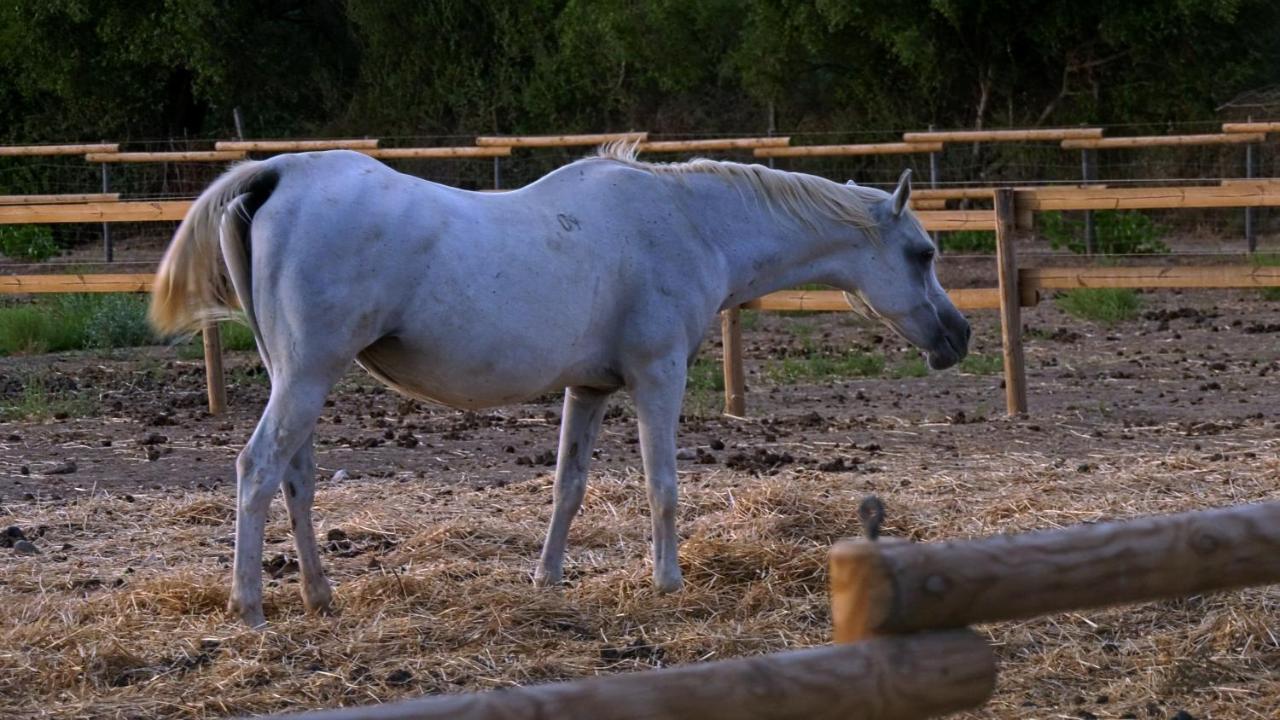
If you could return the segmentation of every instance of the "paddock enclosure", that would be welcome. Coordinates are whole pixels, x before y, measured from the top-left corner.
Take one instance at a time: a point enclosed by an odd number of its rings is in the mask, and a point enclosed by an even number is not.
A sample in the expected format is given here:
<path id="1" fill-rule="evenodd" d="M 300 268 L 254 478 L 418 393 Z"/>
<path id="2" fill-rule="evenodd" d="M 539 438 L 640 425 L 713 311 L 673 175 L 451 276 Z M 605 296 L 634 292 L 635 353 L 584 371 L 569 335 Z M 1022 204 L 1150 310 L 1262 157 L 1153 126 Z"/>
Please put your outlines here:
<path id="1" fill-rule="evenodd" d="M 383 717 L 438 717 L 562 708 L 609 717 L 924 717 L 953 710 L 968 718 L 1265 718 L 1280 707 L 1274 505 L 1280 468 L 1275 372 L 1280 372 L 1275 213 L 1275 123 L 1232 123 L 1153 137 L 1100 128 L 912 132 L 870 143 L 807 137 L 663 138 L 641 133 L 480 138 L 447 148 L 373 139 L 239 140 L 161 148 L 112 143 L 0 148 L 0 161 L 84 164 L 75 180 L 0 198 L 0 224 L 61 226 L 93 243 L 46 263 L 5 263 L 0 294 L 17 304 L 52 293 L 143 293 L 165 237 L 202 183 L 236 158 L 339 147 L 442 173 L 476 189 L 502 190 L 526 180 L 529 170 L 623 136 L 657 159 L 703 154 L 862 180 L 915 166 L 914 207 L 943 250 L 938 272 L 974 325 L 973 357 L 959 369 L 926 375 L 907 344 L 849 312 L 839 292 L 801 287 L 728 310 L 692 370 L 679 440 L 683 592 L 654 595 L 643 558 L 648 524 L 631 404 L 619 397 L 606 418 L 560 591 L 534 591 L 530 578 L 548 515 L 561 399 L 554 397 L 484 413 L 461 413 L 400 398 L 354 370 L 340 383 L 317 429 L 317 531 L 340 611 L 327 619 L 304 614 L 286 514 L 276 503 L 267 529 L 267 631 L 246 632 L 226 612 L 234 512 L 234 461 L 266 399 L 267 381 L 253 352 L 222 349 L 211 327 L 200 352 L 171 347 L 0 357 L 0 506 L 6 511 L 0 625 L 0 711 L 19 717 L 220 717 L 333 709 L 448 694 L 535 686 L 502 694 L 383 707 Z M 1029 147 L 1069 159 L 1071 172 L 976 182 L 959 174 L 973 145 Z M 1164 252 L 1108 251 L 1106 224 L 1114 212 L 1152 213 L 1166 227 Z M 1080 319 L 1060 293 L 1074 288 L 1136 288 L 1140 308 L 1115 322 Z M 868 493 L 882 498 L 888 512 L 880 541 L 862 541 L 857 506 Z M 1049 245 L 1060 218 L 1078 222 L 1080 253 Z M 993 234 L 988 253 L 967 248 L 979 233 Z"/>

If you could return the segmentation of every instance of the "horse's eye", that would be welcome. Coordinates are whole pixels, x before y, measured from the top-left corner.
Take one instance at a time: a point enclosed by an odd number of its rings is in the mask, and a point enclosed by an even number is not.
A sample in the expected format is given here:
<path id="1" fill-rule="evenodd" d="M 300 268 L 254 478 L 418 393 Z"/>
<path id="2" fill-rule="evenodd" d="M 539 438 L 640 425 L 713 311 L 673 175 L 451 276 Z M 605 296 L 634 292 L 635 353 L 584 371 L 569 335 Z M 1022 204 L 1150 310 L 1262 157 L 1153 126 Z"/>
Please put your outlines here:
<path id="1" fill-rule="evenodd" d="M 935 249 L 930 248 L 919 251 L 919 257 L 922 263 L 927 263 L 933 261 L 935 254 Z"/>

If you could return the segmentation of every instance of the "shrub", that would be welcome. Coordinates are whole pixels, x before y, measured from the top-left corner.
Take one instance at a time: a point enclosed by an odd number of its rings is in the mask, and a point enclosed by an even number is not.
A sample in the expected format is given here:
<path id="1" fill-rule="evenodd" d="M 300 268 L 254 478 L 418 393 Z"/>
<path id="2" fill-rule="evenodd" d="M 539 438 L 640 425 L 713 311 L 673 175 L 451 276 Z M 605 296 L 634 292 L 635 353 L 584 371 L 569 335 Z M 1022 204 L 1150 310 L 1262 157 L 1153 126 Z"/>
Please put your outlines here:
<path id="1" fill-rule="evenodd" d="M 58 255 L 61 249 L 54 239 L 50 227 L 42 225 L 0 225 L 0 253 L 14 260 L 39 262 Z"/>
<path id="2" fill-rule="evenodd" d="M 1077 318 L 1106 325 L 1111 325 L 1136 317 L 1141 303 L 1138 295 L 1133 289 L 1111 288 L 1082 288 L 1065 291 L 1056 298 L 1057 305 L 1065 312 Z"/>
<path id="3" fill-rule="evenodd" d="M 991 254 L 995 252 L 996 246 L 995 233 L 990 231 L 959 231 L 944 234 L 940 238 L 940 243 L 946 253 L 960 253 Z"/>
<path id="4" fill-rule="evenodd" d="M 1146 215 L 1134 212 L 1112 211 L 1094 212 L 1095 251 L 1104 254 L 1162 254 L 1170 252 L 1168 246 L 1159 239 L 1164 230 Z M 1080 255 L 1086 251 L 1083 235 L 1084 219 L 1071 219 L 1059 212 L 1046 212 L 1039 215 L 1037 219 L 1042 235 L 1048 239 L 1053 249 L 1067 249 Z"/>

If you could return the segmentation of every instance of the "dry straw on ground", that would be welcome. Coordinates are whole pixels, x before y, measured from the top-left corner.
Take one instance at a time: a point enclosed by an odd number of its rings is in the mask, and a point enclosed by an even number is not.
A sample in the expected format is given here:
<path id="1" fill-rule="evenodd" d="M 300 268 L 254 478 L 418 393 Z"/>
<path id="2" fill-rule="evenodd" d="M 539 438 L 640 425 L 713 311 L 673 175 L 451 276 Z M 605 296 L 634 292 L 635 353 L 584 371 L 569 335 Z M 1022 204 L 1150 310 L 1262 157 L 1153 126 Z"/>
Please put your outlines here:
<path id="1" fill-rule="evenodd" d="M 560 591 L 534 590 L 529 577 L 549 511 L 550 477 L 531 473 L 525 482 L 481 489 L 417 479 L 323 483 L 316 511 L 340 611 L 334 618 L 305 615 L 287 556 L 279 559 L 267 593 L 268 631 L 246 633 L 226 613 L 233 501 L 217 493 L 108 495 L 62 504 L 11 506 L 13 521 L 39 536 L 40 556 L 4 556 L 0 616 L 0 712 L 9 717 L 207 717 L 374 702 L 428 693 L 454 692 L 652 668 L 824 643 L 829 639 L 824 552 L 835 538 L 858 533 L 855 509 L 863 493 L 877 491 L 890 509 L 886 533 L 930 541 L 1276 498 L 1276 442 L 1263 434 L 1238 440 L 1237 451 L 1212 463 L 1196 453 L 1098 455 L 1088 474 L 1036 454 L 975 456 L 921 473 L 918 457 L 887 458 L 882 472 L 870 475 L 799 470 L 761 477 L 721 470 L 682 474 L 685 592 L 661 597 L 650 591 L 644 554 L 648 523 L 641 477 L 619 472 L 593 477 L 586 505 L 573 533 L 567 587 Z M 1279 589 L 1259 589 L 1114 610 L 1085 612 L 986 628 L 1001 657 L 1002 672 L 995 701 L 975 718 L 1166 718 L 1184 708 L 1195 717 L 1270 717 L 1280 702 Z M 287 525 L 278 506 L 268 533 L 268 559 L 290 553 Z"/>

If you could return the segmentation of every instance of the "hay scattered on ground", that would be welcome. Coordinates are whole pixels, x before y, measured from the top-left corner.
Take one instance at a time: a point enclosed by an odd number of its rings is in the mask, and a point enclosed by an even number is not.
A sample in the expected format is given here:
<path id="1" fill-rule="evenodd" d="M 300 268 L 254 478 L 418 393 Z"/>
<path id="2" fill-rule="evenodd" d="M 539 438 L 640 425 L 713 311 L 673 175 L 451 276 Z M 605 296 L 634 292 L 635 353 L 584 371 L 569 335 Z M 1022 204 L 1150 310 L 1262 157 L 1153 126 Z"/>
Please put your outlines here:
<path id="1" fill-rule="evenodd" d="M 334 617 L 312 618 L 301 607 L 284 509 L 274 507 L 265 557 L 281 570 L 266 588 L 268 631 L 246 632 L 226 612 L 234 506 L 229 495 L 215 493 L 103 495 L 68 503 L 10 505 L 10 519 L 36 538 L 41 555 L 4 555 L 0 612 L 0 711 L 8 716 L 201 718 L 363 703 L 645 669 L 826 643 L 830 634 L 824 553 L 834 539 L 859 533 L 855 510 L 865 492 L 878 492 L 890 509 L 885 533 L 929 541 L 1278 498 L 1275 428 L 1259 425 L 1219 441 L 1217 458 L 1181 446 L 1160 454 L 1101 447 L 1085 467 L 1064 465 L 1035 451 L 962 457 L 886 456 L 876 474 L 794 470 L 763 477 L 720 469 L 683 473 L 680 527 L 687 590 L 665 597 L 651 592 L 645 558 L 648 523 L 641 477 L 632 472 L 593 476 L 582 516 L 574 526 L 565 589 L 536 591 L 529 580 L 550 508 L 549 474 L 499 487 L 444 486 L 434 480 L 359 480 L 323 484 L 317 500 L 318 529 L 340 612 Z M 1183 709 L 1195 717 L 1268 717 L 1280 703 L 1280 643 L 1275 634 L 1280 589 L 1258 589 L 1106 611 L 1075 613 L 987 628 L 1003 665 L 996 698 L 978 717 L 1166 718 Z"/>

